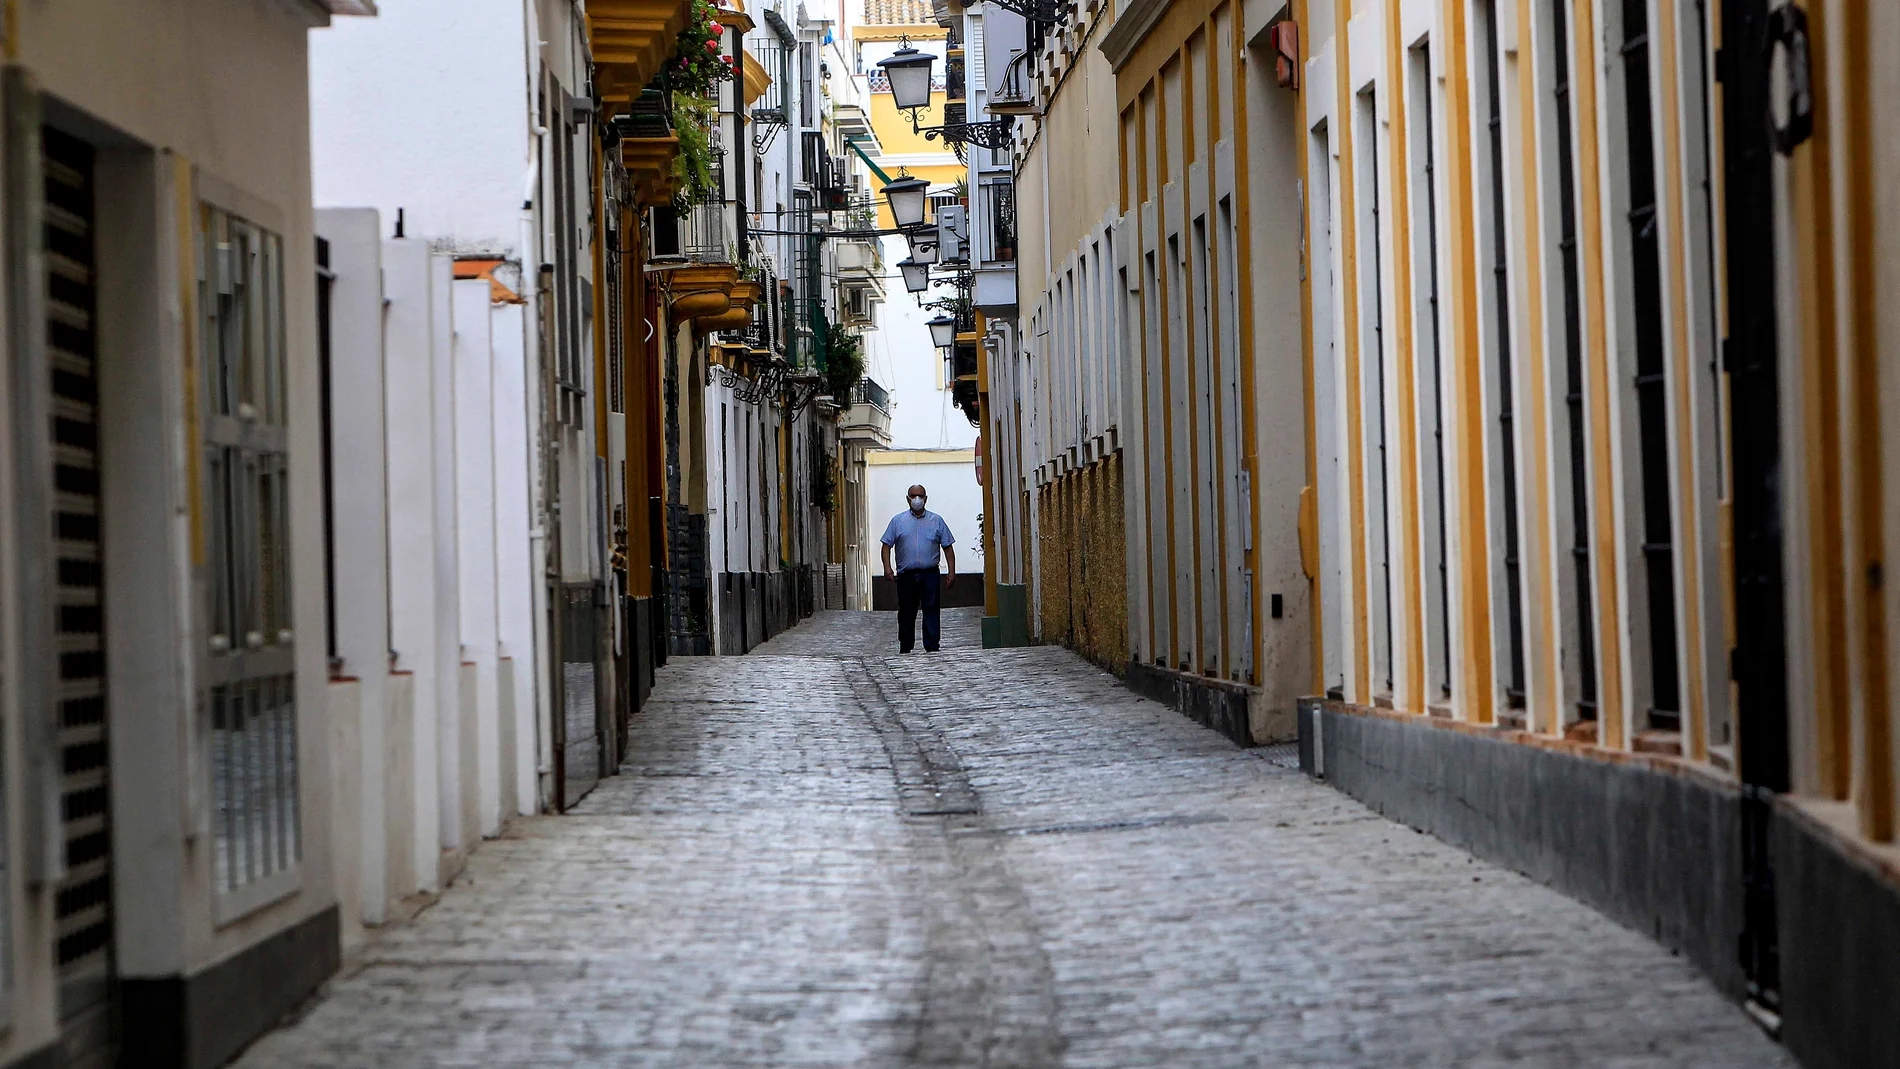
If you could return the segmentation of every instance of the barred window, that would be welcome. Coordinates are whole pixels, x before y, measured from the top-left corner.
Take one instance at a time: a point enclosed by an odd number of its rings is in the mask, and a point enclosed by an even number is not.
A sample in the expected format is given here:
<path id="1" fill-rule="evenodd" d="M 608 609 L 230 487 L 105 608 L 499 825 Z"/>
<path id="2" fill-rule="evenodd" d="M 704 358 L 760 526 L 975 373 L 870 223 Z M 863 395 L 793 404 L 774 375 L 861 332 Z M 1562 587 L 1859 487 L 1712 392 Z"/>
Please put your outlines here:
<path id="1" fill-rule="evenodd" d="M 290 564 L 283 240 L 278 234 L 208 203 L 200 213 L 199 306 L 202 333 L 203 565 L 211 818 L 220 916 L 231 917 L 293 889 L 300 848 L 296 712 Z"/>

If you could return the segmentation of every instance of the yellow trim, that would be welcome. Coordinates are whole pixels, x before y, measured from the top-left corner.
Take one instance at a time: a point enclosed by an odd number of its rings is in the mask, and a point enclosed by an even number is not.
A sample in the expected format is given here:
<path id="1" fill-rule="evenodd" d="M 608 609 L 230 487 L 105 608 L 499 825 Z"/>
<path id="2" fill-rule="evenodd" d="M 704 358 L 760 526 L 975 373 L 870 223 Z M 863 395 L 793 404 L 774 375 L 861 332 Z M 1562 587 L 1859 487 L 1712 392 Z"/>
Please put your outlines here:
<path id="1" fill-rule="evenodd" d="M 1522 168 L 1526 179 L 1520 187 L 1522 201 L 1521 258 L 1524 264 L 1524 343 L 1521 349 L 1531 399 L 1529 436 L 1533 444 L 1534 496 L 1531 502 L 1531 554 L 1541 596 L 1525 600 L 1540 622 L 1542 654 L 1538 661 L 1537 701 L 1527 710 L 1531 729 L 1562 733 L 1564 723 L 1558 612 L 1560 608 L 1556 563 L 1550 553 L 1553 540 L 1550 441 L 1552 430 L 1548 403 L 1551 371 L 1544 336 L 1543 257 L 1536 143 L 1532 134 L 1539 111 L 1534 72 L 1537 66 L 1522 47 L 1518 59 Z M 1532 36 L 1533 17 L 1530 0 L 1516 0 L 1520 41 Z"/>
<path id="2" fill-rule="evenodd" d="M 1317 498 L 1318 450 L 1317 436 L 1312 276 L 1311 204 L 1313 196 L 1309 156 L 1310 134 L 1305 81 L 1310 52 L 1309 34 L 1298 33 L 1300 60 L 1296 73 L 1301 87 L 1296 93 L 1297 171 L 1305 195 L 1299 207 L 1301 218 L 1300 233 L 1305 235 L 1299 284 L 1301 314 L 1302 380 L 1305 449 L 1304 484 L 1300 492 L 1300 530 L 1302 565 L 1308 581 L 1308 632 L 1311 637 L 1310 692 L 1321 695 L 1326 692 L 1324 602 L 1328 592 L 1319 579 Z M 1293 0 L 1293 19 L 1298 26 L 1309 26 L 1307 0 Z M 1329 196 L 1329 191 L 1321 190 L 1320 196 Z"/>
<path id="3" fill-rule="evenodd" d="M 204 527 L 203 463 L 199 405 L 201 382 L 197 337 L 196 257 L 200 236 L 200 210 L 195 195 L 192 164 L 183 155 L 172 154 L 177 242 L 176 257 L 181 318 L 181 355 L 183 375 L 183 410 L 185 426 L 186 474 L 191 555 L 194 566 L 204 566 L 207 557 Z M 8 2 L 9 48 L 14 40 L 11 30 L 13 4 Z"/>
<path id="4" fill-rule="evenodd" d="M 1394 275 L 1396 373 L 1398 381 L 1398 460 L 1406 629 L 1404 691 L 1393 695 L 1397 708 L 1424 713 L 1427 698 L 1424 682 L 1425 640 L 1424 630 L 1421 502 L 1417 463 L 1417 406 L 1412 328 L 1413 314 L 1409 180 L 1408 99 L 1404 67 L 1404 47 L 1399 0 L 1385 0 L 1386 95 L 1389 116 L 1388 157 L 1391 179 L 1392 258 Z M 1389 655 L 1396 661 L 1400 652 L 1394 648 Z"/>
<path id="5" fill-rule="evenodd" d="M 942 464 L 957 463 L 974 464 L 976 452 L 972 449 L 939 450 L 920 449 L 904 450 L 884 450 L 868 451 L 865 455 L 866 465 L 877 466 L 908 464 Z"/>
<path id="6" fill-rule="evenodd" d="M 1356 180 L 1353 120 L 1354 103 L 1351 91 L 1349 36 L 1344 18 L 1340 20 L 1334 40 L 1336 105 L 1332 135 L 1339 148 L 1339 185 L 1341 193 L 1338 226 L 1342 255 L 1341 286 L 1343 334 L 1341 348 L 1344 358 L 1342 379 L 1345 395 L 1349 526 L 1347 554 L 1350 561 L 1353 604 L 1354 663 L 1350 667 L 1354 688 L 1348 699 L 1368 703 L 1371 697 L 1366 526 L 1365 477 L 1359 336 L 1359 275 L 1356 242 Z"/>
<path id="7" fill-rule="evenodd" d="M 1806 424 L 1805 481 L 1809 496 L 1807 573 L 1811 582 L 1808 625 L 1815 659 L 1812 701 L 1816 714 L 1814 745 L 1816 782 L 1825 798 L 1848 799 L 1853 779 L 1852 719 L 1840 507 L 1839 445 L 1840 417 L 1836 323 L 1832 309 L 1836 288 L 1833 230 L 1824 223 L 1831 216 L 1832 140 L 1826 119 L 1830 103 L 1827 49 L 1811 47 L 1811 81 L 1817 118 L 1812 139 L 1795 153 L 1788 170 L 1793 231 L 1810 236 L 1791 250 L 1799 303 L 1801 393 Z M 1810 41 L 1827 41 L 1825 8 L 1809 11 Z"/>
<path id="8" fill-rule="evenodd" d="M 857 41 L 895 41 L 907 38 L 914 42 L 947 40 L 947 29 L 937 24 L 890 24 L 871 26 L 861 25 L 852 27 L 852 38 Z"/>
<path id="9" fill-rule="evenodd" d="M 1125 109 L 1149 83 L 1159 83 L 1167 66 L 1182 50 L 1185 44 L 1207 21 L 1224 0 L 1174 0 L 1143 34 L 1141 41 L 1115 70 L 1118 93 L 1118 106 Z"/>
<path id="10" fill-rule="evenodd" d="M 1862 707 L 1861 763 L 1855 793 L 1862 834 L 1879 843 L 1895 838 L 1895 798 L 1888 674 L 1884 582 L 1873 577 L 1883 569 L 1883 486 L 1879 376 L 1881 356 L 1876 322 L 1877 264 L 1874 173 L 1875 165 L 1870 93 L 1876 90 L 1871 68 L 1868 0 L 1843 0 L 1841 7 L 1846 92 L 1841 103 L 1847 134 L 1845 230 L 1849 295 L 1845 328 L 1850 336 L 1847 374 L 1851 383 L 1853 418 L 1848 425 L 1855 470 L 1856 531 L 1854 565 L 1861 617 Z M 1825 49 L 1828 38 L 1815 34 Z"/>
<path id="11" fill-rule="evenodd" d="M 607 391 L 598 387 L 609 381 L 606 365 L 608 348 L 606 333 L 606 286 L 597 284 L 592 286 L 594 358 L 594 381 L 596 388 L 593 392 L 596 427 L 608 427 Z M 594 248 L 593 265 L 595 281 L 605 279 L 605 246 L 601 231 L 606 219 L 605 180 L 605 155 L 592 176 L 593 195 L 592 232 L 590 236 Z M 603 459 L 608 458 L 608 435 L 595 434 L 596 456 Z"/>
<path id="12" fill-rule="evenodd" d="M 1485 422 L 1476 341 L 1479 320 L 1475 239 L 1475 198 L 1469 130 L 1472 116 L 1464 4 L 1452 3 L 1443 7 L 1443 37 L 1447 43 L 1447 156 L 1452 165 L 1446 229 L 1455 259 L 1449 278 L 1454 386 L 1455 433 L 1458 443 L 1457 497 L 1463 522 L 1459 576 L 1463 675 L 1459 688 L 1466 717 L 1481 724 L 1493 722 L 1494 684 L 1490 625 L 1488 523 L 1483 467 Z M 1590 0 L 1578 0 L 1579 8 Z"/>

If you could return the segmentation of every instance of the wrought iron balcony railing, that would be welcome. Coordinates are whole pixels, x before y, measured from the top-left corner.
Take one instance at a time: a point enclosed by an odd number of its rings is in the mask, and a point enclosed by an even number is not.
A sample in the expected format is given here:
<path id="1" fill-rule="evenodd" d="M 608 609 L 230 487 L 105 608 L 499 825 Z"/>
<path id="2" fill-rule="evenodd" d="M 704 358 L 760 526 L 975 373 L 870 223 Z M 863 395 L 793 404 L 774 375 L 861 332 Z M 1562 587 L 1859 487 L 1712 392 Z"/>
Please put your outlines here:
<path id="1" fill-rule="evenodd" d="M 888 414 L 890 410 L 889 393 L 885 388 L 869 378 L 861 378 L 851 389 L 849 401 L 853 404 L 868 404 Z"/>
<path id="2" fill-rule="evenodd" d="M 1013 181 L 990 181 L 981 186 L 983 203 L 986 216 L 988 246 L 983 257 L 985 262 L 1008 262 L 1016 259 L 1016 208 Z"/>
<path id="3" fill-rule="evenodd" d="M 1027 50 L 1014 53 L 1005 66 L 1002 77 L 987 103 L 987 108 L 992 114 L 1003 115 L 1033 114 L 1037 107 L 1035 79 L 1032 74 L 1033 54 Z"/>

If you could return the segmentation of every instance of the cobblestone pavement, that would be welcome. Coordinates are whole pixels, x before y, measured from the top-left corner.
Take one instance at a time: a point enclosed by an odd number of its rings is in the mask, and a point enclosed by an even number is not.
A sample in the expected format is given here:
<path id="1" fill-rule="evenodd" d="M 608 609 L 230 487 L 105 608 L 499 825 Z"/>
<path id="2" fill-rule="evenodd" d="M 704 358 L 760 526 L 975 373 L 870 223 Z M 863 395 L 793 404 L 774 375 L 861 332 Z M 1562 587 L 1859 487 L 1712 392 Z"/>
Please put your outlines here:
<path id="1" fill-rule="evenodd" d="M 1792 1064 L 1679 958 L 1564 897 L 1385 820 L 1261 751 L 1242 751 L 1057 648 L 978 651 L 975 614 L 945 612 L 945 652 L 898 657 L 891 614 L 822 613 L 743 658 L 675 660 L 632 728 L 632 763 L 589 795 L 575 815 L 522 820 L 477 852 L 460 881 L 416 921 L 383 934 L 298 1022 L 260 1041 L 240 1064 L 248 1068 L 483 1066 L 982 1066 L 1039 1067 L 1788 1066 Z"/>

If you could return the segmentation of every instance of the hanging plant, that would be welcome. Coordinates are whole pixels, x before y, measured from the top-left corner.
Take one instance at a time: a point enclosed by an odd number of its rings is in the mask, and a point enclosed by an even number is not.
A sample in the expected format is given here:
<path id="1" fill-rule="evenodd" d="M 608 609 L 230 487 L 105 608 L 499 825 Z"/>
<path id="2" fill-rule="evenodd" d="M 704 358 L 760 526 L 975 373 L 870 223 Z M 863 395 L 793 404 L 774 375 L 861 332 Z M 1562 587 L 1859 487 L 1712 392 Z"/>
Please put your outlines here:
<path id="1" fill-rule="evenodd" d="M 706 0 L 693 0 L 688 23 L 678 36 L 675 53 L 666 68 L 669 86 L 677 93 L 685 93 L 705 98 L 712 97 L 717 83 L 734 76 L 733 58 L 721 52 L 722 25 L 716 21 L 717 7 Z"/>
<path id="2" fill-rule="evenodd" d="M 693 205 L 722 197 L 715 172 L 715 150 L 712 140 L 712 131 L 717 121 L 716 107 L 710 100 L 677 92 L 673 96 L 672 115 L 673 129 L 678 141 L 678 151 L 674 164 L 677 187 L 675 209 L 683 214 Z"/>
<path id="3" fill-rule="evenodd" d="M 835 398 L 843 399 L 848 397 L 853 386 L 863 377 L 865 366 L 859 337 L 839 329 L 828 331 L 825 369 L 829 394 Z"/>

